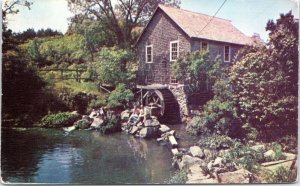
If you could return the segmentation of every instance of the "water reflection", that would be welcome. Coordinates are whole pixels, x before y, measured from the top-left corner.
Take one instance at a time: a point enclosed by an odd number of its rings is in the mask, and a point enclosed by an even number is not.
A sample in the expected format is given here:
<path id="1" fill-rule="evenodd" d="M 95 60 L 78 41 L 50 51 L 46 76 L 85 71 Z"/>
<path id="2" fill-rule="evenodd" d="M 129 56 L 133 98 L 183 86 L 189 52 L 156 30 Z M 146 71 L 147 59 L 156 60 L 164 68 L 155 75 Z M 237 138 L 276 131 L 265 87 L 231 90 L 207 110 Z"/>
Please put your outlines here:
<path id="1" fill-rule="evenodd" d="M 61 130 L 43 129 L 31 129 L 26 131 L 2 131 L 2 159 L 1 163 L 2 169 L 2 177 L 4 181 L 12 182 L 33 183 L 70 183 L 93 184 L 111 184 L 134 183 L 162 183 L 169 178 L 173 170 L 171 168 L 171 151 L 165 147 L 159 146 L 155 141 L 138 139 L 120 133 L 107 136 L 102 135 L 95 131 L 75 131 L 65 135 Z"/>

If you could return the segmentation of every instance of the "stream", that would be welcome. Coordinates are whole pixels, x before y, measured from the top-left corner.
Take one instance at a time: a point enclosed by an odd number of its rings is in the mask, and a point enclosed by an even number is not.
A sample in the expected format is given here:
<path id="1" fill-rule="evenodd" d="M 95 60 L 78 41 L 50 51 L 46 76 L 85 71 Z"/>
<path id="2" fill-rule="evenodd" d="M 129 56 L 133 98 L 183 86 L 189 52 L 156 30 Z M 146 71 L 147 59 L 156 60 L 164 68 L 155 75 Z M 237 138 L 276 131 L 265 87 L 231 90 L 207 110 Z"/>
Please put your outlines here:
<path id="1" fill-rule="evenodd" d="M 155 139 L 151 140 L 140 139 L 123 133 L 119 133 L 107 135 L 103 135 L 96 131 L 92 131 L 80 130 L 67 133 L 60 129 L 52 129 L 34 128 L 26 129 L 21 128 L 17 129 L 2 129 L 1 142 L 2 147 L 1 152 L 1 176 L 3 181 L 7 183 L 63 183 L 86 184 L 153 184 L 158 183 L 162 184 L 167 182 L 175 171 L 172 167 L 172 154 L 169 146 L 157 143 Z M 194 140 L 184 134 L 183 125 L 175 125 L 170 127 L 177 131 L 177 136 L 180 136 L 179 144 L 184 147 Z"/>

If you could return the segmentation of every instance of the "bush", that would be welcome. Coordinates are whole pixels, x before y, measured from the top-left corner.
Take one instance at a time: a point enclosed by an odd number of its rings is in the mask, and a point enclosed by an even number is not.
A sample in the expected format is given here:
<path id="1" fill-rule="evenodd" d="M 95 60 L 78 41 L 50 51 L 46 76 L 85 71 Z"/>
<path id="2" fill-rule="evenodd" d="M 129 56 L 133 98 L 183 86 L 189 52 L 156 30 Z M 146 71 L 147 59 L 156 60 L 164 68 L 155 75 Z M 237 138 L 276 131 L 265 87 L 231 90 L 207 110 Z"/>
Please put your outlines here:
<path id="1" fill-rule="evenodd" d="M 167 184 L 185 184 L 187 180 L 187 173 L 185 171 L 181 170 L 182 171 L 176 171 L 172 177 L 170 179 Z"/>
<path id="2" fill-rule="evenodd" d="M 296 154 L 298 151 L 298 145 L 297 147 L 298 142 L 296 137 L 291 135 L 286 135 L 288 136 L 285 136 L 278 140 L 281 145 L 282 145 L 283 149 L 283 151 L 285 151 L 289 152 L 294 153 Z"/>
<path id="3" fill-rule="evenodd" d="M 117 118 L 113 118 L 115 119 L 109 119 L 105 120 L 103 124 L 101 125 L 99 131 L 100 129 L 100 132 L 104 134 L 108 134 L 121 131 L 121 124 L 119 119 Z"/>
<path id="4" fill-rule="evenodd" d="M 198 145 L 201 147 L 210 149 L 215 150 L 227 149 L 231 147 L 233 147 L 236 142 L 236 141 L 225 135 L 217 135 L 213 134 L 215 135 L 206 136 L 202 136 L 200 140 L 198 141 Z"/>
<path id="5" fill-rule="evenodd" d="M 282 160 L 286 158 L 287 157 L 283 154 L 282 147 L 280 144 L 276 143 L 272 145 L 272 149 L 275 153 L 274 157 L 272 159 L 273 161 Z"/>
<path id="6" fill-rule="evenodd" d="M 266 178 L 268 183 L 294 183 L 297 179 L 297 169 L 289 170 L 281 166 L 273 172 L 268 172 Z"/>
<path id="7" fill-rule="evenodd" d="M 93 107 L 102 106 L 105 104 L 106 94 L 103 93 L 99 91 L 96 84 L 91 82 L 77 82 L 73 80 L 67 80 L 65 81 L 61 81 L 56 83 L 51 87 L 48 88 L 53 90 L 52 91 L 52 95 L 53 94 L 59 98 L 66 106 L 70 110 L 75 110 L 79 112 L 80 114 L 84 114 L 88 111 L 86 110 L 93 108 Z"/>
<path id="8" fill-rule="evenodd" d="M 108 102 L 107 106 L 110 108 L 114 108 L 120 106 L 125 105 L 125 104 L 133 99 L 134 95 L 131 90 L 127 89 L 126 88 L 125 84 L 119 84 L 114 91 L 112 91 L 108 98 Z"/>
<path id="9" fill-rule="evenodd" d="M 204 105 L 203 110 L 200 114 L 191 120 L 188 124 L 187 131 L 192 134 L 202 135 L 205 134 L 210 134 L 227 135 L 231 137 L 238 138 L 242 138 L 245 136 L 245 132 L 243 128 L 242 129 L 242 124 L 236 112 L 236 104 L 232 99 L 232 95 L 230 87 L 228 86 L 229 82 L 227 78 L 221 78 L 216 80 L 214 86 L 213 84 L 214 98 L 209 101 Z"/>
<path id="10" fill-rule="evenodd" d="M 262 151 L 256 151 L 247 146 L 243 145 L 240 143 L 235 143 L 233 148 L 231 149 L 224 155 L 224 159 L 228 162 L 233 162 L 249 171 L 254 173 L 259 171 L 259 164 L 265 161 L 264 155 Z"/>
<path id="11" fill-rule="evenodd" d="M 121 131 L 121 120 L 120 116 L 116 114 L 116 112 L 112 110 L 108 110 L 106 113 L 106 117 L 104 118 L 104 122 L 100 125 L 99 130 L 100 132 L 104 134 L 108 134 Z"/>
<path id="12" fill-rule="evenodd" d="M 102 107 L 106 105 L 106 101 L 103 99 L 92 99 L 88 105 L 88 110 L 95 109 Z"/>
<path id="13" fill-rule="evenodd" d="M 291 12 L 285 14 L 281 14 L 279 19 L 275 22 L 269 21 L 266 28 L 269 33 L 269 40 L 265 47 L 250 47 L 240 51 L 242 54 L 237 62 L 233 65 L 229 74 L 231 82 L 233 86 L 233 97 L 238 105 L 238 112 L 244 123 L 248 123 L 259 131 L 261 138 L 270 139 L 278 137 L 277 133 L 273 133 L 276 129 L 282 132 L 285 131 L 291 134 L 297 132 L 298 92 L 298 69 L 299 65 L 298 52 L 298 37 L 299 27 L 297 22 Z"/>
<path id="14" fill-rule="evenodd" d="M 79 119 L 81 117 L 77 114 L 74 114 L 70 112 L 62 112 L 54 114 L 49 114 L 43 117 L 41 121 L 39 126 L 50 128 L 54 128 L 67 127 L 73 125 L 73 123 Z"/>

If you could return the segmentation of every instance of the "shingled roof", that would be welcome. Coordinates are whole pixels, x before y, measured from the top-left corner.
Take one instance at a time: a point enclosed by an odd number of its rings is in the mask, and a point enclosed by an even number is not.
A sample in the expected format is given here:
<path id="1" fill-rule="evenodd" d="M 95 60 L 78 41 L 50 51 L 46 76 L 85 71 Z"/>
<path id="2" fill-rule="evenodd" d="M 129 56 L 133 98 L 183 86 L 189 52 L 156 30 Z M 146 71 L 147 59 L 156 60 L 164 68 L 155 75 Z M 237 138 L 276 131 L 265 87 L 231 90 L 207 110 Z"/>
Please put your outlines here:
<path id="1" fill-rule="evenodd" d="M 169 7 L 163 5 L 159 5 L 157 9 L 161 9 L 164 12 L 191 38 L 199 38 L 217 41 L 238 44 L 242 45 L 251 44 L 252 42 L 251 38 L 245 35 L 234 26 L 232 24 L 230 20 L 222 19 L 223 18 L 214 17 L 211 22 L 207 26 L 207 23 L 211 20 L 212 16 L 207 15 L 193 12 L 177 8 Z"/>

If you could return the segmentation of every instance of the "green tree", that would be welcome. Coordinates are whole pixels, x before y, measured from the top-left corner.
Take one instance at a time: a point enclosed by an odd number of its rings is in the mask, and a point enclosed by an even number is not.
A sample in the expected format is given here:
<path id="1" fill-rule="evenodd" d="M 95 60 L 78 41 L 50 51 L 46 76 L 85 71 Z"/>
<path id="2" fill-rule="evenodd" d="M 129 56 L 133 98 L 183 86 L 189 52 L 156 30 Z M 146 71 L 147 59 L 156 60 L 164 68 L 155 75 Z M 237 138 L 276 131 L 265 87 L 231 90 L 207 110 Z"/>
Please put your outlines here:
<path id="1" fill-rule="evenodd" d="M 172 75 L 176 77 L 178 81 L 184 82 L 187 84 L 192 92 L 198 92 L 204 90 L 210 91 L 211 87 L 218 76 L 221 74 L 220 61 L 219 56 L 213 61 L 209 59 L 209 52 L 205 51 L 196 51 L 179 58 L 176 62 L 172 64 Z"/>
<path id="2" fill-rule="evenodd" d="M 111 92 L 111 93 L 108 98 L 108 107 L 112 107 L 111 108 L 120 106 L 124 105 L 130 101 L 132 100 L 134 95 L 130 89 L 127 89 L 125 84 L 121 83 L 122 84 L 118 84 L 115 90 Z"/>
<path id="3" fill-rule="evenodd" d="M 98 21 L 86 18 L 78 18 L 78 16 L 73 17 L 71 21 L 70 25 L 66 34 L 69 35 L 74 34 L 78 34 L 82 35 L 85 39 L 85 46 L 90 55 L 91 59 L 91 61 L 94 61 L 94 56 L 96 52 L 100 51 L 101 47 L 111 47 L 115 45 L 116 44 L 116 40 L 115 35 L 100 22 Z"/>
<path id="4" fill-rule="evenodd" d="M 104 28 L 110 31 L 109 32 L 113 33 L 116 38 L 116 44 L 123 48 L 130 47 L 135 41 L 133 36 L 133 32 L 136 27 L 143 26 L 147 22 L 159 3 L 166 4 L 173 6 L 179 6 L 180 2 L 179 0 L 120 0 L 116 1 L 115 6 L 112 1 L 102 0 L 92 0 L 88 1 L 84 0 L 68 0 L 70 10 L 76 14 L 73 20 L 76 21 L 80 21 L 85 18 L 89 18 L 97 21 L 102 23 Z"/>
<path id="5" fill-rule="evenodd" d="M 133 86 L 133 85 L 135 78 L 137 68 L 137 64 L 136 64 L 134 59 L 134 55 L 130 50 L 120 49 L 115 48 L 117 47 L 114 47 L 110 48 L 102 48 L 102 49 L 98 54 L 96 62 L 93 63 L 92 67 L 95 71 L 97 76 L 97 80 L 100 85 L 103 84 L 107 84 L 115 87 L 117 85 L 120 83 L 124 83 L 129 87 Z"/>
<path id="6" fill-rule="evenodd" d="M 23 48 L 31 60 L 36 62 L 39 67 L 42 67 L 46 65 L 55 64 L 60 64 L 65 63 L 70 64 L 74 63 L 78 64 L 87 61 L 87 57 L 85 45 L 85 38 L 78 34 L 72 34 L 72 35 L 37 38 L 29 41 L 21 46 L 22 50 Z"/>
<path id="7" fill-rule="evenodd" d="M 254 47 L 248 48 L 241 52 L 241 58 L 232 68 L 230 75 L 231 83 L 233 86 L 233 96 L 237 104 L 238 113 L 245 124 L 255 128 L 260 131 L 262 135 L 270 135 L 268 129 L 277 129 L 282 134 L 286 131 L 291 132 L 296 131 L 297 123 L 297 105 L 298 65 L 298 25 L 290 11 L 288 14 L 281 14 L 276 23 L 269 21 L 266 28 L 270 32 L 269 37 L 268 47 Z M 279 134 L 273 130 L 274 136 Z"/>

